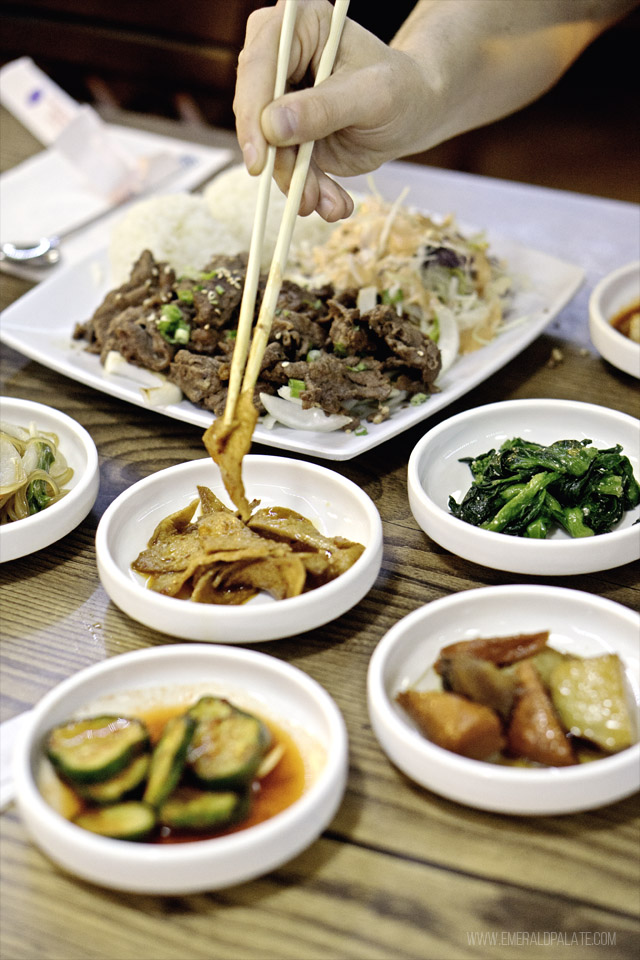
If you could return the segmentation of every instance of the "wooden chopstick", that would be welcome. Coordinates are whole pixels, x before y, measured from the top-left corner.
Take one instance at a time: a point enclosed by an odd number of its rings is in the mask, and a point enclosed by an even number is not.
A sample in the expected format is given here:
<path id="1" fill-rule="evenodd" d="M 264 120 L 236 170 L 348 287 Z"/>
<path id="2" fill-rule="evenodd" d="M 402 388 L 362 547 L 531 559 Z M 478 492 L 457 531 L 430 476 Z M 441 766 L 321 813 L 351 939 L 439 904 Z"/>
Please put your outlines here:
<path id="1" fill-rule="evenodd" d="M 258 194 L 250 244 L 246 275 L 232 360 L 224 420 L 225 426 L 231 426 L 240 389 L 247 355 L 255 308 L 256 295 L 259 282 L 263 243 L 276 151 L 274 146 L 268 145 L 266 161 L 260 176 Z M 274 100 L 282 96 L 285 91 L 292 39 L 299 0 L 289 0 L 285 5 L 280 35 L 274 92 Z"/>
<path id="2" fill-rule="evenodd" d="M 239 326 L 232 361 L 235 394 L 231 395 L 231 375 L 227 405 L 225 409 L 225 424 L 230 426 L 234 415 L 238 394 L 239 369 L 244 368 L 241 391 L 253 393 L 267 345 L 294 229 L 314 144 L 312 140 L 300 145 L 285 206 L 258 318 L 251 342 L 250 352 L 245 364 L 249 328 L 255 306 L 255 290 L 247 294 L 247 307 L 243 315 L 241 303 L 241 318 L 245 323 L 242 333 L 241 349 L 238 353 Z M 319 84 L 329 76 L 332 71 L 349 5 L 349 0 L 335 0 L 328 39 L 322 54 L 314 84 Z M 258 211 L 254 225 L 251 247 L 259 244 L 261 249 L 265 222 L 259 223 L 258 219 L 266 214 L 272 169 L 263 192 L 266 196 L 265 211 Z M 290 5 L 295 6 L 290 0 L 285 6 L 285 16 Z M 249 298 L 252 294 L 253 298 L 249 314 Z M 256 279 L 256 290 L 259 277 L 259 267 Z M 255 256 L 259 264 L 260 252 Z"/>

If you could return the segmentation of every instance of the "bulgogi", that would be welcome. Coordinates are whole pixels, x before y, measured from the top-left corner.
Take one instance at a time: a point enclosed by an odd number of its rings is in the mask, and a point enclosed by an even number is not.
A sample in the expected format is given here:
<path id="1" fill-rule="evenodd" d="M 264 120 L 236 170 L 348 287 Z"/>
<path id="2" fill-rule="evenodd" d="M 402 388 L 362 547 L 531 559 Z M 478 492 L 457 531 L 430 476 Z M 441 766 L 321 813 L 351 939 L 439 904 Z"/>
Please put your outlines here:
<path id="1" fill-rule="evenodd" d="M 319 406 L 328 414 L 342 414 L 350 417 L 345 429 L 355 429 L 362 418 L 376 422 L 389 418 L 389 401 L 396 395 L 423 399 L 438 388 L 433 385 L 441 367 L 439 346 L 389 304 L 376 303 L 370 310 L 358 310 L 357 289 L 336 294 L 330 285 L 313 291 L 284 280 L 254 396 L 259 412 L 264 413 L 259 394 L 275 394 L 282 386 L 293 385 L 303 407 Z M 145 249 L 134 266 L 127 282 L 108 293 L 91 318 L 75 328 L 74 338 L 87 340 L 89 351 L 100 355 L 102 364 L 113 350 L 131 363 L 165 375 L 191 401 L 221 416 L 225 407 L 230 367 L 246 270 L 246 256 L 215 255 L 202 273 L 178 277 L 168 263 L 156 261 L 150 251 Z M 261 279 L 257 300 L 257 312 L 266 277 Z"/>

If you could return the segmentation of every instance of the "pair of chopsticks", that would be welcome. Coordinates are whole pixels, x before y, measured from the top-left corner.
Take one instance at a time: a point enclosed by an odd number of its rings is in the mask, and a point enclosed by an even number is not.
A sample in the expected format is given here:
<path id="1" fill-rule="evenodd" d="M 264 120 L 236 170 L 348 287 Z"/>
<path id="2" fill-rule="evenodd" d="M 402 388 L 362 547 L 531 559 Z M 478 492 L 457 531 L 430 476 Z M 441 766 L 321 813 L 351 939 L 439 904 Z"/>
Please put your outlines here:
<path id="1" fill-rule="evenodd" d="M 299 146 L 296 161 L 256 326 L 251 337 L 268 205 L 275 160 L 276 148 L 269 144 L 265 165 L 261 174 L 248 259 L 246 277 L 231 367 L 228 393 L 223 422 L 228 429 L 232 425 L 240 392 L 253 392 L 267 345 L 294 229 L 312 153 L 314 142 L 308 141 Z M 274 100 L 284 95 L 298 0 L 286 0 L 280 36 L 274 93 Z M 349 0 L 335 0 L 328 38 L 321 57 L 314 85 L 318 85 L 331 74 L 349 5 Z"/>

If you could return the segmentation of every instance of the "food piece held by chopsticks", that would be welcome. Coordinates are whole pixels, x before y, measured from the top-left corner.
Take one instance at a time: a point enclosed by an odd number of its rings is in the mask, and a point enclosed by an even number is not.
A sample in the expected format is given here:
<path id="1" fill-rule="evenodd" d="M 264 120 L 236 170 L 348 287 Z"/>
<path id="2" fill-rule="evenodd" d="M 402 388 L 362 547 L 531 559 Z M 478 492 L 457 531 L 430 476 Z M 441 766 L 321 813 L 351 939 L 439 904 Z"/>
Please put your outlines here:
<path id="1" fill-rule="evenodd" d="M 203 438 L 206 449 L 220 470 L 224 485 L 242 520 L 247 521 L 252 510 L 246 497 L 242 475 L 242 460 L 250 449 L 252 436 L 258 416 L 258 411 L 253 402 L 253 391 L 241 393 L 235 408 L 233 418 L 229 424 L 225 418 L 219 418 L 212 423 L 206 431 Z"/>

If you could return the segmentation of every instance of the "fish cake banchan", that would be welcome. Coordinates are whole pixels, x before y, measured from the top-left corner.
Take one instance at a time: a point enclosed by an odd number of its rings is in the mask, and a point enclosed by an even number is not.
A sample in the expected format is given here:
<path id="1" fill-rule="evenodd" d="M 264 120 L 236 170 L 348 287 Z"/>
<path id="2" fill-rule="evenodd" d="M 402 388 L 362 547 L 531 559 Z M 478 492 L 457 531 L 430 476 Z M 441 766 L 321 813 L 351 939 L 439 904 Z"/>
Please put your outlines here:
<path id="1" fill-rule="evenodd" d="M 293 510 L 281 507 L 253 509 L 246 522 L 224 505 L 210 489 L 200 486 L 198 490 L 199 497 L 158 524 L 147 546 L 132 564 L 133 570 L 148 578 L 149 588 L 166 595 L 205 603 L 242 604 L 263 590 L 278 600 L 293 597 L 333 580 L 352 566 L 364 551 L 364 545 L 339 537 L 327 537 L 320 533 L 310 521 Z M 199 517 L 193 520 L 199 507 Z"/>

